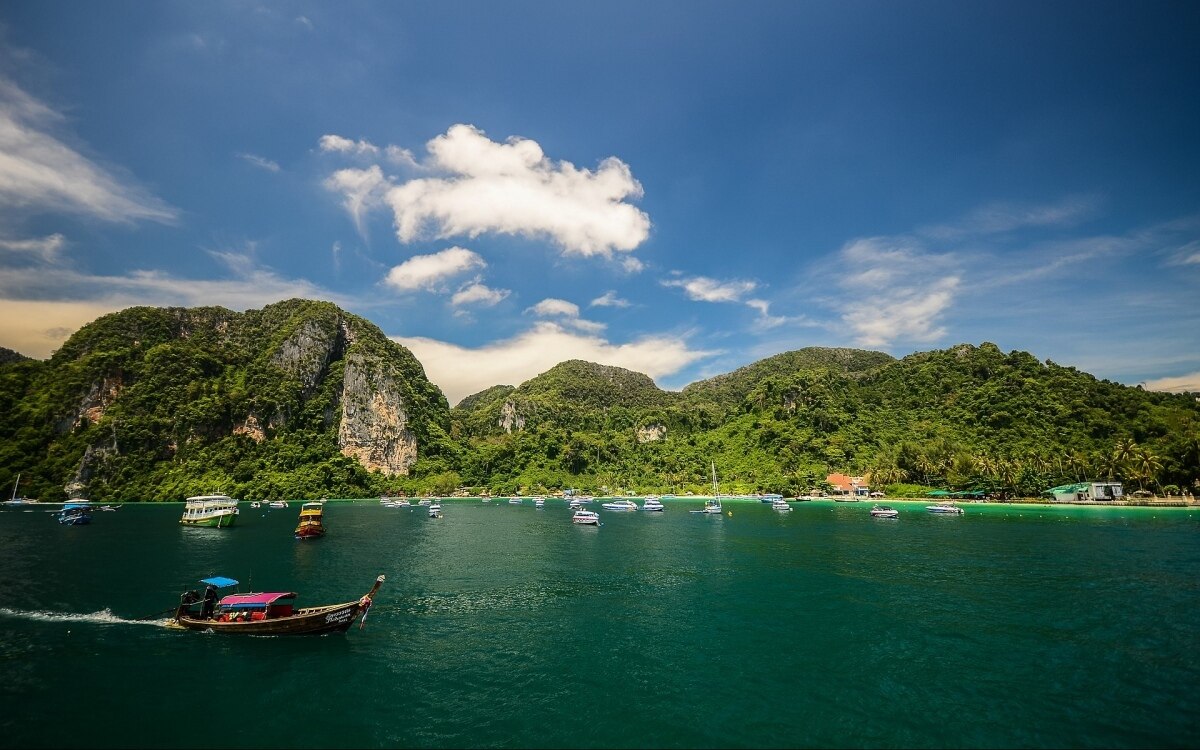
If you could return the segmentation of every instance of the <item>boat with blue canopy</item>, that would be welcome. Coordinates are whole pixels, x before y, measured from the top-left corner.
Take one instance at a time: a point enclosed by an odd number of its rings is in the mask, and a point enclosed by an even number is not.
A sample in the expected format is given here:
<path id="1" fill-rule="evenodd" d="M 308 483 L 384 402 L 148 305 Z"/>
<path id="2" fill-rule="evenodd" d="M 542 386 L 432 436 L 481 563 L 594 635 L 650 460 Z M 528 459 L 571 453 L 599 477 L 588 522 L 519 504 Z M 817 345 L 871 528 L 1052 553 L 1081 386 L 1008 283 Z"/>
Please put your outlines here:
<path id="1" fill-rule="evenodd" d="M 361 614 L 360 630 L 375 596 L 386 577 L 379 574 L 370 591 L 357 600 L 314 607 L 296 608 L 294 601 L 299 594 L 292 592 L 258 592 L 229 594 L 217 599 L 217 590 L 237 586 L 238 580 L 219 576 L 201 580 L 206 586 L 204 594 L 192 590 L 183 594 L 173 619 L 167 621 L 167 627 L 232 634 L 267 635 L 318 634 L 347 631 Z"/>

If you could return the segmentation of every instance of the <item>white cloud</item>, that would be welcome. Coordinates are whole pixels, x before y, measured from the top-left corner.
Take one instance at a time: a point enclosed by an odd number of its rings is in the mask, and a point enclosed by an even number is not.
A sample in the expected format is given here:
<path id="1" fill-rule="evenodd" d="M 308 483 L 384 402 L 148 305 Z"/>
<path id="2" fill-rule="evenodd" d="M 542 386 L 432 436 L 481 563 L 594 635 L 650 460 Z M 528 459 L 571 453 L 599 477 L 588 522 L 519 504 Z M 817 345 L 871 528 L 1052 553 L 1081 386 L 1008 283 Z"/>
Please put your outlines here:
<path id="1" fill-rule="evenodd" d="M 245 153 L 238 153 L 237 156 L 254 166 L 272 172 L 278 172 L 282 169 L 279 164 L 271 160 L 253 154 Z"/>
<path id="2" fill-rule="evenodd" d="M 398 290 L 407 291 L 418 289 L 437 290 L 447 279 L 472 269 L 486 267 L 486 262 L 477 254 L 467 249 L 455 246 L 430 255 L 415 256 L 392 268 L 387 275 L 384 283 Z"/>
<path id="3" fill-rule="evenodd" d="M 46 263 L 52 263 L 57 261 L 61 250 L 66 244 L 65 238 L 62 234 L 56 233 L 42 238 L 16 240 L 0 239 L 0 249 L 16 254 L 27 255 Z"/>
<path id="4" fill-rule="evenodd" d="M 1200 265 L 1200 240 L 1193 240 L 1176 249 L 1171 255 L 1169 265 Z"/>
<path id="5" fill-rule="evenodd" d="M 373 156 L 378 154 L 380 150 L 377 146 L 363 139 L 357 141 L 334 134 L 326 134 L 321 137 L 318 144 L 321 151 L 355 155 Z"/>
<path id="6" fill-rule="evenodd" d="M 445 177 L 414 179 L 389 189 L 386 200 L 393 210 L 398 239 L 405 244 L 425 235 L 441 238 L 463 235 L 474 237 L 488 232 L 527 237 L 546 237 L 557 243 L 567 255 L 610 257 L 613 252 L 630 252 L 647 238 L 651 224 L 647 215 L 624 200 L 642 196 L 642 189 L 627 165 L 613 156 L 603 160 L 596 171 L 581 169 L 568 162 L 554 162 L 546 158 L 536 141 L 515 137 L 498 144 L 472 126 L 459 124 L 428 142 L 429 162 L 426 167 Z"/>
<path id="7" fill-rule="evenodd" d="M 620 266 L 628 273 L 638 273 L 642 271 L 646 268 L 645 264 L 638 258 L 631 256 L 626 256 L 620 259 Z"/>
<path id="8" fill-rule="evenodd" d="M 617 296 L 616 290 L 609 290 L 603 295 L 591 301 L 589 306 L 608 307 L 614 307 L 625 308 L 630 306 L 630 302 Z"/>
<path id="9" fill-rule="evenodd" d="M 563 316 L 566 317 L 578 317 L 580 310 L 578 306 L 568 301 L 554 298 L 546 298 L 541 301 L 527 310 L 527 312 L 532 312 L 536 315 L 543 317 Z"/>
<path id="10" fill-rule="evenodd" d="M 489 288 L 477 279 L 461 287 L 451 298 L 451 304 L 456 307 L 469 304 L 476 304 L 488 307 L 494 306 L 510 295 L 510 290 Z"/>
<path id="11" fill-rule="evenodd" d="M 1028 205 L 1005 203 L 992 203 L 975 209 L 958 223 L 926 227 L 917 233 L 941 239 L 952 239 L 970 235 L 1001 234 L 1029 228 L 1072 226 L 1096 212 L 1098 201 L 1091 197 L 1071 197 L 1052 204 Z"/>
<path id="12" fill-rule="evenodd" d="M 1155 391 L 1161 391 L 1177 393 L 1188 392 L 1195 392 L 1200 393 L 1200 370 L 1180 376 L 1166 377 L 1146 381 L 1142 384 L 1145 389 Z"/>
<path id="13" fill-rule="evenodd" d="M 0 76 L 0 208 L 15 209 L 24 213 L 35 211 L 63 211 L 115 222 L 150 220 L 168 223 L 176 219 L 177 211 L 126 178 L 119 178 L 83 155 L 49 132 L 51 126 L 62 122 L 62 116 L 28 94 L 13 82 Z"/>
<path id="14" fill-rule="evenodd" d="M 900 238 L 876 238 L 854 240 L 840 252 L 840 266 L 844 270 L 839 280 L 848 309 L 841 317 L 856 333 L 856 341 L 863 346 L 886 346 L 901 338 L 924 343 L 936 340 L 946 333 L 939 323 L 941 317 L 954 301 L 960 278 L 953 270 L 958 262 L 952 255 L 928 253 L 914 242 Z"/>
<path id="15" fill-rule="evenodd" d="M 747 281 L 735 281 L 723 282 L 706 277 L 698 276 L 689 278 L 666 279 L 660 282 L 663 286 L 681 288 L 689 299 L 694 301 L 713 302 L 740 302 L 745 295 L 755 290 L 757 285 L 753 282 Z"/>
<path id="16" fill-rule="evenodd" d="M 396 165 L 412 170 L 419 170 L 423 169 L 410 150 L 393 145 L 388 145 L 385 149 L 385 155 L 390 162 Z"/>
<path id="17" fill-rule="evenodd" d="M 427 338 L 391 337 L 397 342 L 410 349 L 422 364 L 428 377 L 443 390 L 452 406 L 466 397 L 497 384 L 518 385 L 566 360 L 577 359 L 625 368 L 643 373 L 655 379 L 671 375 L 699 359 L 710 356 L 710 352 L 689 349 L 684 339 L 668 336 L 653 336 L 622 344 L 615 344 L 594 336 L 573 332 L 554 322 L 543 321 L 513 339 L 497 341 L 478 348 L 469 348 Z"/>
<path id="18" fill-rule="evenodd" d="M 307 30 L 312 30 L 314 26 L 311 20 L 305 16 L 302 15 L 295 18 L 295 22 L 300 25 L 304 26 Z"/>
<path id="19" fill-rule="evenodd" d="M 351 217 L 360 236 L 364 236 L 363 221 L 364 213 L 372 206 L 377 204 L 387 183 L 380 168 L 374 165 L 366 169 L 346 169 L 338 170 L 325 181 L 326 188 L 334 192 L 340 192 L 343 196 L 343 205 Z"/>

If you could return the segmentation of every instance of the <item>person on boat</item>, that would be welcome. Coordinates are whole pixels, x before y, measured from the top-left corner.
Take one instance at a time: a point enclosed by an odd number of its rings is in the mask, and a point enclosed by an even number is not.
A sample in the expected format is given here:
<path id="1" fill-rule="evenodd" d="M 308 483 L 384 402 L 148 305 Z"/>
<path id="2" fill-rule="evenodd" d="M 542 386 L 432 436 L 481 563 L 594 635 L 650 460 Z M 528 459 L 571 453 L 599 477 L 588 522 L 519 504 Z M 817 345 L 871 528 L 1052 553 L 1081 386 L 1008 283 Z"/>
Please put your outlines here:
<path id="1" fill-rule="evenodd" d="M 201 611 L 201 619 L 206 619 L 211 618 L 216 604 L 216 588 L 210 583 L 205 589 Z"/>

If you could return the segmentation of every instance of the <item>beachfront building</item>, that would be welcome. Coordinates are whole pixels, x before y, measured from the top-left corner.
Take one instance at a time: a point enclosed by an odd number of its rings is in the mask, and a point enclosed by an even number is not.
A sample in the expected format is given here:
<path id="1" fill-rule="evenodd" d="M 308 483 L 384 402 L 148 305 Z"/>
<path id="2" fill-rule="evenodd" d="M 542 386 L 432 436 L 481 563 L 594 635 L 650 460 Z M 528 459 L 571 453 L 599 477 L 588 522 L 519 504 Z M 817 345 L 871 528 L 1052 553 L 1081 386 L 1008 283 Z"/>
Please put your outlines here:
<path id="1" fill-rule="evenodd" d="M 1123 490 L 1120 482 L 1082 482 L 1073 484 L 1063 485 L 1046 490 L 1041 494 L 1049 494 L 1054 502 L 1087 502 L 1119 500 L 1123 498 Z"/>
<path id="2" fill-rule="evenodd" d="M 838 473 L 831 473 L 826 478 L 826 482 L 831 486 L 831 494 L 840 495 L 868 496 L 871 491 L 866 477 L 858 476 L 850 476 Z"/>

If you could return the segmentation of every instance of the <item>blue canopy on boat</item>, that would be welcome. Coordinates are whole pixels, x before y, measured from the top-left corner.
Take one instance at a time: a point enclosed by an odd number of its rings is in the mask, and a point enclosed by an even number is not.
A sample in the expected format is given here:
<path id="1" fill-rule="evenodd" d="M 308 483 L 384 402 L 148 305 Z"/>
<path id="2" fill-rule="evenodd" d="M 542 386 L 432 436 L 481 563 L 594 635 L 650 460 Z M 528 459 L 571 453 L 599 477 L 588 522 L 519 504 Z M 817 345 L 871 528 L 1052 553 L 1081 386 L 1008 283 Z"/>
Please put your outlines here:
<path id="1" fill-rule="evenodd" d="M 215 576 L 210 578 L 203 579 L 199 582 L 219 588 L 221 588 L 238 585 L 238 581 L 227 577 Z"/>

